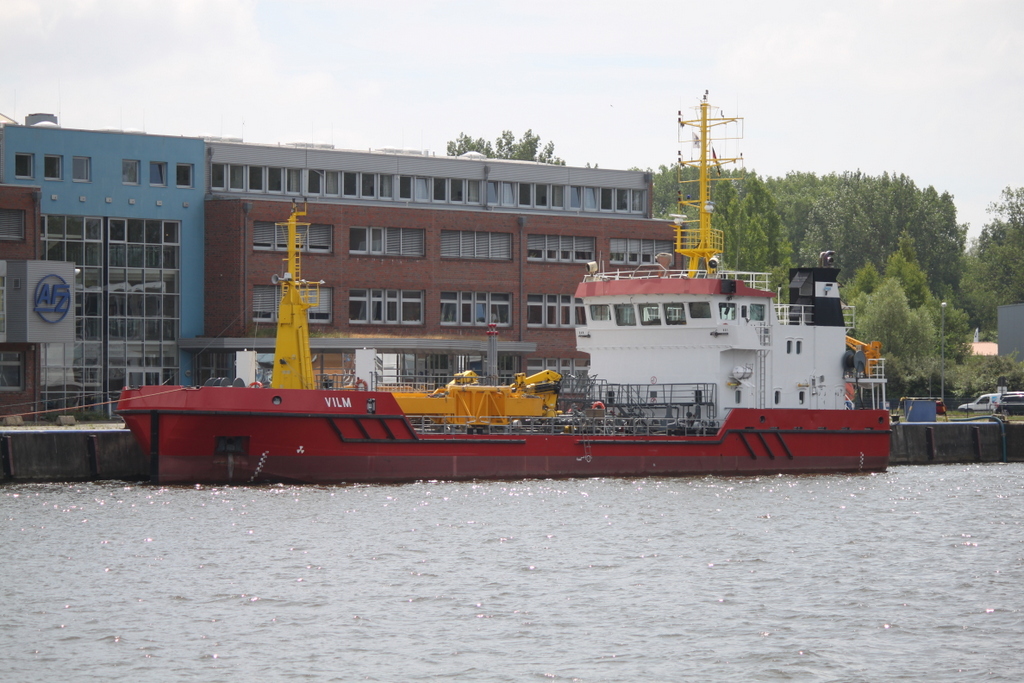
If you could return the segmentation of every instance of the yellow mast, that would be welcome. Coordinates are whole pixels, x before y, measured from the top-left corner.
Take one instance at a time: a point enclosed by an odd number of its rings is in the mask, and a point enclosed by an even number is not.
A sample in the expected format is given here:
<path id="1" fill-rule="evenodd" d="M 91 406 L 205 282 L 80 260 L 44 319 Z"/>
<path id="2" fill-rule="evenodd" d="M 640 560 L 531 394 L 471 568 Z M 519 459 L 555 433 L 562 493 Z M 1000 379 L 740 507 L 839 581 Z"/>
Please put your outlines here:
<path id="1" fill-rule="evenodd" d="M 688 276 L 695 277 L 702 264 L 708 274 L 715 273 L 725 247 L 723 231 L 711 228 L 714 205 L 711 199 L 711 166 L 715 167 L 721 176 L 721 164 L 742 161 L 742 155 L 738 158 L 719 158 L 712 145 L 713 140 L 721 141 L 739 139 L 743 135 L 711 137 L 711 130 L 716 127 L 742 122 L 742 118 L 718 116 L 711 116 L 712 105 L 708 101 L 707 90 L 699 106 L 694 108 L 699 111 L 699 119 L 684 120 L 679 114 L 680 140 L 689 143 L 682 133 L 688 126 L 696 129 L 700 133 L 692 131 L 692 145 L 700 150 L 699 157 L 686 160 L 680 150 L 677 175 L 680 186 L 678 196 L 679 214 L 676 218 L 675 251 L 688 258 Z M 687 165 L 698 169 L 698 180 L 683 180 L 683 169 Z M 693 193 L 693 183 L 698 185 L 697 192 Z"/>
<path id="2" fill-rule="evenodd" d="M 302 236 L 298 228 L 303 225 L 308 229 L 309 223 L 299 223 L 296 218 L 306 215 L 306 211 L 299 211 L 293 201 L 291 213 L 287 222 L 275 224 L 286 229 L 288 234 L 288 253 L 285 259 L 286 269 L 282 276 L 273 275 L 272 282 L 281 288 L 281 296 L 278 309 L 278 321 L 274 365 L 271 384 L 272 388 L 305 389 L 315 388 L 309 343 L 307 310 L 318 305 L 320 282 L 306 282 L 301 275 L 300 249 Z"/>

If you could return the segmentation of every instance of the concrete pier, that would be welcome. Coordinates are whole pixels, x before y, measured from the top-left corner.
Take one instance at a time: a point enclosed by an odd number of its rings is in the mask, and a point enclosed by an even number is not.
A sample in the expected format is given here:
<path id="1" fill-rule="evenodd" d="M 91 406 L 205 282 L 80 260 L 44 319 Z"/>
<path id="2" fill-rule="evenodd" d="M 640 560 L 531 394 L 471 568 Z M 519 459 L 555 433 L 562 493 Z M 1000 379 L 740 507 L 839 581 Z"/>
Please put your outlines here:
<path id="1" fill-rule="evenodd" d="M 92 428 L 87 424 L 59 429 L 24 427 L 0 430 L 0 458 L 3 482 L 48 482 L 107 480 L 148 481 L 150 477 L 150 457 L 143 453 L 127 429 L 110 427 Z M 964 464 L 969 463 L 1024 462 L 1024 422 L 1002 423 L 991 421 L 900 423 L 892 426 L 890 465 Z"/>
<path id="2" fill-rule="evenodd" d="M 890 465 L 958 464 L 984 462 L 1024 462 L 1024 422 L 1003 422 L 977 420 L 971 421 L 904 423 L 893 425 Z"/>
<path id="3" fill-rule="evenodd" d="M 75 429 L 34 429 L 0 430 L 0 459 L 3 481 L 39 482 L 110 480 L 148 480 L 150 476 L 150 464 L 148 456 L 143 453 L 128 429 Z"/>

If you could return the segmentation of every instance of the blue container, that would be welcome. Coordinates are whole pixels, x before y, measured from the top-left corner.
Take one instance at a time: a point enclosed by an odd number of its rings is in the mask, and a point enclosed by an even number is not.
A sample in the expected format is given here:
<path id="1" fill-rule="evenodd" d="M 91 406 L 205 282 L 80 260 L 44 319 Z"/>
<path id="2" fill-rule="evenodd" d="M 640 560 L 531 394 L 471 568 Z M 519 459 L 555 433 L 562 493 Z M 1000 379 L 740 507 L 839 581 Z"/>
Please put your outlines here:
<path id="1" fill-rule="evenodd" d="M 933 399 L 906 399 L 905 404 L 906 422 L 936 422 L 936 401 Z"/>

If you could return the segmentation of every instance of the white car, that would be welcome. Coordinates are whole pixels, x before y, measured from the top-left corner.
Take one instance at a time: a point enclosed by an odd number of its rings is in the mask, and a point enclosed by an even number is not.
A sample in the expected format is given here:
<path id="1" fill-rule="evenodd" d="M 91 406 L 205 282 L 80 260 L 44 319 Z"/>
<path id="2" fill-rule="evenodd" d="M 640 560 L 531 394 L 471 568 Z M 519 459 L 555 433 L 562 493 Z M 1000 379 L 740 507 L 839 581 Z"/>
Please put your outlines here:
<path id="1" fill-rule="evenodd" d="M 970 412 L 991 412 L 998 409 L 1000 402 L 1000 394 L 996 393 L 981 394 L 980 396 L 972 402 L 958 406 L 958 410 Z"/>

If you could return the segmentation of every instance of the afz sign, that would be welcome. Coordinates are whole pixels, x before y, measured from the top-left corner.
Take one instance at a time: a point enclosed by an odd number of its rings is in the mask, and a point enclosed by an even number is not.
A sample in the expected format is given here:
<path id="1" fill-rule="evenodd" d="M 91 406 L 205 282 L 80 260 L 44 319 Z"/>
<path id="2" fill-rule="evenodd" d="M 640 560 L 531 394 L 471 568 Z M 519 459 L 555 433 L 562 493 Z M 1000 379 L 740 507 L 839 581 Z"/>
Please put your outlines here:
<path id="1" fill-rule="evenodd" d="M 59 323 L 65 318 L 71 308 L 71 291 L 67 282 L 61 277 L 53 273 L 42 278 L 38 283 L 35 290 L 34 305 L 33 309 L 46 323 Z"/>

